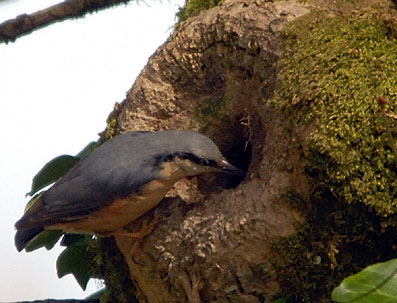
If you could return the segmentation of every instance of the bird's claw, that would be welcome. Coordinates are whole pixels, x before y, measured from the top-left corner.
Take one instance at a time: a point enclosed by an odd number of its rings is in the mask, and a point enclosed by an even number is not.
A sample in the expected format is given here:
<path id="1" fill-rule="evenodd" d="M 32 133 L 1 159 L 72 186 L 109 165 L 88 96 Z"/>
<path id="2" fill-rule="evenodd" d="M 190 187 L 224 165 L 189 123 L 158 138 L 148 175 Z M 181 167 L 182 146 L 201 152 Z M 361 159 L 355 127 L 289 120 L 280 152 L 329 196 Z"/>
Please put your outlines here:
<path id="1" fill-rule="evenodd" d="M 112 236 L 124 237 L 132 239 L 135 241 L 131 249 L 130 253 L 131 257 L 135 256 L 144 238 L 151 234 L 152 233 L 155 226 L 159 221 L 160 220 L 158 215 L 155 215 L 154 219 L 147 219 L 143 220 L 141 227 L 139 231 L 133 232 L 128 231 L 112 232 Z"/>

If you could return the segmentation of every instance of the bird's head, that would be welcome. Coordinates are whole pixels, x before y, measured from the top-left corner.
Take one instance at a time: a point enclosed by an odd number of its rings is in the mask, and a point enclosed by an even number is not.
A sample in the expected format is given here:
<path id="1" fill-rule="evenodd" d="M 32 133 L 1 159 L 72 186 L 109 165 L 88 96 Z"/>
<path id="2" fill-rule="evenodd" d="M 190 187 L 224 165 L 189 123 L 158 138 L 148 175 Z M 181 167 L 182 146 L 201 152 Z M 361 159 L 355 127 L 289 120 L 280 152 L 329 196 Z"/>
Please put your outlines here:
<path id="1" fill-rule="evenodd" d="M 199 133 L 188 131 L 168 131 L 166 138 L 168 142 L 164 142 L 164 149 L 165 153 L 161 154 L 162 161 L 165 167 L 169 166 L 173 169 L 178 171 L 178 176 L 183 177 L 192 176 L 207 172 L 222 172 L 230 174 L 241 175 L 245 174 L 242 170 L 230 164 L 222 154 L 216 144 L 209 138 Z"/>

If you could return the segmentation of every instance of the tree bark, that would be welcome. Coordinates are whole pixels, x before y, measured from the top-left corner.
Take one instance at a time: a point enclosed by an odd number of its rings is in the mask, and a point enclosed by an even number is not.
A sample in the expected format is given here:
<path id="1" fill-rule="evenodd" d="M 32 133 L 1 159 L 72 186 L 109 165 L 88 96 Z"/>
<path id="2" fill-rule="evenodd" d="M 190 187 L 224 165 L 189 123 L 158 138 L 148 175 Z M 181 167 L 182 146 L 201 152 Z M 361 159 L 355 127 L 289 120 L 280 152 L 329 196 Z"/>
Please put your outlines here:
<path id="1" fill-rule="evenodd" d="M 308 181 L 299 158 L 301 151 L 291 146 L 283 131 L 289 124 L 288 117 L 265 105 L 263 101 L 273 94 L 277 75 L 277 60 L 281 54 L 280 33 L 285 24 L 309 12 L 311 7 L 292 1 L 283 2 L 245 1 L 226 1 L 222 6 L 207 11 L 181 24 L 176 32 L 153 55 L 122 103 L 118 120 L 118 131 L 176 129 L 192 129 L 204 133 L 213 139 L 231 162 L 247 170 L 246 179 L 236 187 L 236 180 L 228 180 L 218 176 L 192 179 L 179 182 L 155 211 L 161 218 L 153 233 L 145 239 L 138 254 L 131 256 L 132 242 L 119 237 L 116 241 L 129 267 L 131 278 L 137 285 L 139 302 L 261 302 L 268 300 L 281 292 L 277 274 L 273 266 L 273 260 L 277 254 L 272 245 L 272 240 L 295 233 L 295 224 L 305 220 L 298 212 L 292 209 L 280 198 L 287 189 L 306 195 L 309 191 Z M 143 219 L 152 217 L 152 212 Z"/>

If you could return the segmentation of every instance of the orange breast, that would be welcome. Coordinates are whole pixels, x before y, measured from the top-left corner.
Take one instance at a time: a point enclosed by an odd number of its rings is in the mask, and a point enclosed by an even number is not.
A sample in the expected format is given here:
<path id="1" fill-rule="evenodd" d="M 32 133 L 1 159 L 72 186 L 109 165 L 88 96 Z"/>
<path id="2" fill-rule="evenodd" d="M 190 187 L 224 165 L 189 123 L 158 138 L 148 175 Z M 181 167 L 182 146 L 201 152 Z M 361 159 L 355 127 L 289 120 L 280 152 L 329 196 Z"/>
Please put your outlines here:
<path id="1" fill-rule="evenodd" d="M 172 187 L 176 180 L 155 180 L 142 187 L 139 194 L 133 194 L 125 198 L 119 198 L 114 200 L 110 205 L 92 213 L 85 218 L 74 221 L 55 224 L 46 229 L 61 229 L 67 232 L 76 233 L 104 233 L 121 230 L 125 226 L 145 213 L 156 206 L 163 198 L 171 187 Z"/>

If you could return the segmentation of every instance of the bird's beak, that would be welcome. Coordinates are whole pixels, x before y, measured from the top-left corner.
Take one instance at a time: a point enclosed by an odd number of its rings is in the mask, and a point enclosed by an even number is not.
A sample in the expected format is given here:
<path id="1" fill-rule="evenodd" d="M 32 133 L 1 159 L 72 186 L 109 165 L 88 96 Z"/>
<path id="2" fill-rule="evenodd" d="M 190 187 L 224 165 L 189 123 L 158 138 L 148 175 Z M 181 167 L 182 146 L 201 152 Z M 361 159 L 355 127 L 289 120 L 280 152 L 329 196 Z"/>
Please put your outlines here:
<path id="1" fill-rule="evenodd" d="M 220 165 L 221 171 L 225 173 L 230 174 L 241 176 L 242 176 L 245 174 L 244 171 L 232 165 L 228 162 L 225 160 L 221 160 Z"/>

